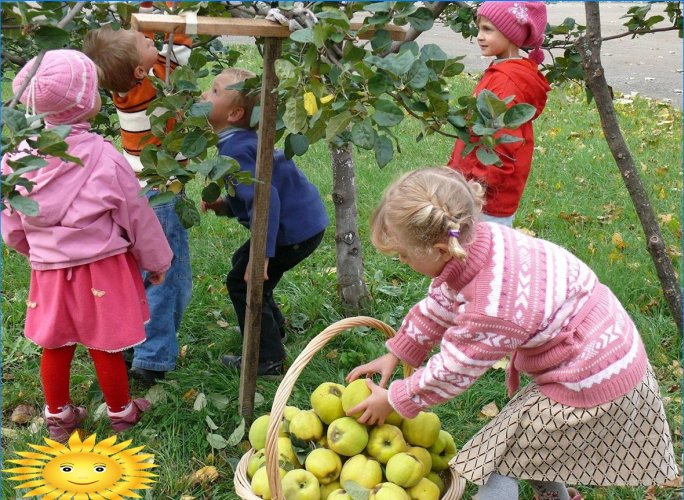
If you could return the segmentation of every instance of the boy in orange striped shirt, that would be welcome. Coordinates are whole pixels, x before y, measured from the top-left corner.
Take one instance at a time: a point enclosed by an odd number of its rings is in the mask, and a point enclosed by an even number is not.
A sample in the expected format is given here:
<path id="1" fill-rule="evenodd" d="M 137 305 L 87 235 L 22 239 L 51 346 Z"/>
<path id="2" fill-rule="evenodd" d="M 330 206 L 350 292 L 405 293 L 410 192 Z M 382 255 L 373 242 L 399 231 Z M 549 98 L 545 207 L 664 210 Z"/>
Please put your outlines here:
<path id="1" fill-rule="evenodd" d="M 161 79 L 166 78 L 166 58 L 169 53 L 171 72 L 179 65 L 187 63 L 192 45 L 190 37 L 175 34 L 172 51 L 165 42 L 162 51 L 157 52 L 152 35 L 125 29 L 113 30 L 109 25 L 87 33 L 84 43 L 84 51 L 97 65 L 100 86 L 110 91 L 119 118 L 124 155 L 136 173 L 144 169 L 140 159 L 141 150 L 148 144 L 160 145 L 161 140 L 152 134 L 150 120 L 146 113 L 150 103 L 158 97 L 157 91 L 148 75 L 154 75 Z M 175 368 L 178 352 L 177 331 L 191 296 L 192 282 L 187 231 L 182 225 L 175 211 L 176 201 L 186 195 L 181 191 L 172 202 L 154 206 L 155 211 L 174 254 L 173 261 L 163 285 L 150 287 L 146 281 L 146 291 L 150 312 L 150 320 L 146 325 L 146 340 L 134 348 L 133 360 L 129 375 L 149 385 L 164 377 L 166 372 Z M 141 12 L 151 7 L 152 2 L 142 2 Z M 167 125 L 167 130 L 171 130 L 174 124 L 171 119 Z M 151 190 L 148 194 L 148 198 L 159 191 Z M 166 111 L 158 108 L 154 113 Z"/>

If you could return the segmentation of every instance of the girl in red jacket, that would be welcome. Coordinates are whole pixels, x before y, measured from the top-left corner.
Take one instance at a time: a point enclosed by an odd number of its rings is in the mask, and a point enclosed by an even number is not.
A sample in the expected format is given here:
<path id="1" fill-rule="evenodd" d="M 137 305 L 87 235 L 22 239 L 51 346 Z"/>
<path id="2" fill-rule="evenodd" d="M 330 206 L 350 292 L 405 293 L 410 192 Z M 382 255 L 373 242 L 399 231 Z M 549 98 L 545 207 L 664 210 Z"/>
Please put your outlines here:
<path id="1" fill-rule="evenodd" d="M 477 11 L 477 22 L 479 29 L 477 40 L 483 55 L 496 57 L 474 90 L 476 96 L 485 88 L 501 99 L 510 96 L 515 96 L 508 106 L 525 103 L 535 106 L 537 110 L 533 120 L 543 111 L 550 88 L 546 79 L 537 69 L 544 57 L 540 47 L 543 40 L 547 20 L 545 4 L 541 2 L 496 2 L 484 2 Z M 530 171 L 534 146 L 534 138 L 532 120 L 514 130 L 503 130 L 498 133 L 512 135 L 521 139 L 517 142 L 498 145 L 495 149 L 502 163 L 500 166 L 485 165 L 478 161 L 475 150 L 463 157 L 462 153 L 466 145 L 461 139 L 456 142 L 448 165 L 464 174 L 467 179 L 475 179 L 486 187 L 486 200 L 481 219 L 511 226 Z M 520 47 L 533 47 L 527 59 L 520 55 Z"/>

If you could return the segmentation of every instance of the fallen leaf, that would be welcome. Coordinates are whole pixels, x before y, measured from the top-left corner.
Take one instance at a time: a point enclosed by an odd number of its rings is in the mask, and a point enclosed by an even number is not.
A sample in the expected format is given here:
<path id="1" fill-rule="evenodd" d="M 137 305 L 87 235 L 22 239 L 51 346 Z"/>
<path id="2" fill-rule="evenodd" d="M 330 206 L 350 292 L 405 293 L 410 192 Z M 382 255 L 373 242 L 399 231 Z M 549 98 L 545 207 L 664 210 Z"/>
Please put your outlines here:
<path id="1" fill-rule="evenodd" d="M 526 235 L 534 237 L 536 236 L 536 234 L 533 230 L 523 227 L 516 227 L 515 229 L 519 232 Z"/>
<path id="2" fill-rule="evenodd" d="M 215 466 L 205 466 L 194 472 L 191 477 L 191 482 L 195 485 L 202 483 L 208 483 L 216 481 L 219 477 L 219 474 Z"/>
<path id="3" fill-rule="evenodd" d="M 188 345 L 183 345 L 180 349 L 179 353 L 179 357 L 180 359 L 184 359 L 186 357 L 188 348 Z"/>
<path id="4" fill-rule="evenodd" d="M 494 369 L 502 370 L 506 370 L 508 368 L 509 364 L 509 360 L 506 356 L 497 361 L 492 367 Z"/>
<path id="5" fill-rule="evenodd" d="M 20 404 L 13 411 L 11 417 L 11 421 L 15 423 L 23 425 L 28 423 L 35 414 L 35 409 L 32 405 Z"/>
<path id="6" fill-rule="evenodd" d="M 219 320 L 216 322 L 218 326 L 225 329 L 226 328 L 228 328 L 229 324 L 229 323 L 224 320 Z"/>
<path id="7" fill-rule="evenodd" d="M 490 402 L 481 409 L 480 414 L 486 417 L 492 418 L 499 414 L 499 410 L 495 403 L 494 402 Z"/>
<path id="8" fill-rule="evenodd" d="M 624 250 L 626 247 L 626 245 L 621 235 L 622 234 L 615 232 L 612 237 L 612 242 L 615 247 L 620 250 Z"/>
<path id="9" fill-rule="evenodd" d="M 189 389 L 183 396 L 184 401 L 194 400 L 195 399 L 198 393 L 197 389 L 191 388 L 193 389 Z"/>
<path id="10" fill-rule="evenodd" d="M 662 484 L 661 487 L 666 488 L 682 488 L 683 484 L 682 476 L 677 476 L 677 477 L 673 479 Z"/>
<path id="11" fill-rule="evenodd" d="M 206 407 L 207 405 L 207 399 L 204 393 L 200 392 L 201 393 L 198 393 L 196 397 L 193 405 L 193 409 L 196 411 L 200 411 Z"/>

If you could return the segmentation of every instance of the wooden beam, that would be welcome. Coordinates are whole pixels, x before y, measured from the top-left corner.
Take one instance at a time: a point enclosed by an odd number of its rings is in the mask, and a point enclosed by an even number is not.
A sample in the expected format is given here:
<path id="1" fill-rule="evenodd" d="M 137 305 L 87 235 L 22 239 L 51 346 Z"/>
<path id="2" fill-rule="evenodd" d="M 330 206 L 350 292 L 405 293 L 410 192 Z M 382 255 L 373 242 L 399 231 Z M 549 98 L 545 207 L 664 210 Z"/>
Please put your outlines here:
<path id="1" fill-rule="evenodd" d="M 226 35 L 260 37 L 287 38 L 291 35 L 289 28 L 274 22 L 259 18 L 250 19 L 198 16 L 196 34 L 217 36 Z M 133 13 L 131 20 L 132 28 L 141 31 L 185 34 L 186 21 L 184 16 L 161 14 L 149 14 Z M 374 28 L 354 21 L 351 25 L 351 30 L 357 32 L 357 36 L 362 39 L 371 39 L 375 32 Z M 382 28 L 389 32 L 392 41 L 403 41 L 406 33 L 403 28 L 393 25 L 388 25 Z"/>
<path id="2" fill-rule="evenodd" d="M 261 329 L 264 272 L 272 171 L 275 141 L 275 120 L 277 112 L 277 96 L 275 92 L 278 83 L 275 71 L 275 61 L 279 57 L 281 48 L 281 39 L 268 37 L 264 40 L 263 70 L 261 96 L 261 113 L 258 132 L 258 146 L 255 177 L 259 181 L 255 184 L 254 205 L 251 224 L 251 237 L 248 272 L 249 276 L 247 287 L 247 303 L 243 341 L 239 397 L 240 414 L 250 423 L 253 418 Z"/>

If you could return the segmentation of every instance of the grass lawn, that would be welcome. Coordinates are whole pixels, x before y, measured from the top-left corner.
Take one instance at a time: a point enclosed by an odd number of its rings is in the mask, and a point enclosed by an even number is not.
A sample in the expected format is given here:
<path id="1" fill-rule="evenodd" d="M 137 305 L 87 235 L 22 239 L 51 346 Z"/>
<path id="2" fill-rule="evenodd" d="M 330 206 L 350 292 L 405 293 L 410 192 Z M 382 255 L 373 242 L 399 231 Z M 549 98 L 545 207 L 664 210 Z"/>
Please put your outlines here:
<path id="1" fill-rule="evenodd" d="M 681 457 L 682 398 L 681 339 L 668 313 L 634 208 L 602 135 L 597 112 L 577 87 L 553 88 L 546 110 L 535 123 L 536 149 L 533 168 L 515 225 L 567 248 L 594 268 L 600 279 L 614 291 L 635 320 L 661 385 L 677 455 Z M 240 353 L 241 339 L 224 282 L 232 253 L 249 235 L 236 222 L 207 215 L 190 233 L 194 279 L 193 297 L 180 330 L 182 353 L 177 369 L 150 391 L 133 384 L 133 394 L 154 399 L 154 406 L 139 425 L 124 435 L 156 456 L 158 478 L 147 499 L 237 499 L 233 491 L 234 466 L 247 448 L 246 436 L 234 444 L 240 433 L 241 418 L 238 414 L 239 375 L 219 366 L 222 353 Z M 367 239 L 367 219 L 386 185 L 409 169 L 446 163 L 453 145 L 452 139 L 433 135 L 416 144 L 418 126 L 408 119 L 398 127 L 402 153 L 381 170 L 366 151 L 356 151 L 358 205 L 366 278 L 373 299 L 367 312 L 397 328 L 408 309 L 423 297 L 430 282 L 393 259 L 376 253 Z M 658 218 L 677 271 L 681 275 L 682 221 L 682 116 L 672 107 L 637 97 L 616 106 L 624 132 Z M 2 454 L 7 459 L 41 441 L 46 432 L 40 418 L 23 427 L 9 421 L 17 404 L 31 405 L 40 417 L 44 405 L 38 374 L 40 350 L 22 336 L 30 266 L 23 257 L 2 247 Z M 275 292 L 292 329 L 286 346 L 291 360 L 325 327 L 344 316 L 336 291 L 334 230 L 330 227 L 320 248 L 306 262 L 287 274 Z M 342 382 L 351 368 L 384 352 L 382 340 L 376 332 L 360 330 L 339 335 L 311 361 L 297 383 L 289 404 L 309 408 L 309 395 L 321 381 Z M 507 401 L 503 370 L 490 370 L 463 396 L 434 409 L 460 446 L 489 420 L 480 410 L 492 401 L 501 409 Z M 72 398 L 88 407 L 90 415 L 84 428 L 102 439 L 110 434 L 107 417 L 102 418 L 102 398 L 86 350 L 78 349 L 72 369 Z M 330 157 L 324 144 L 317 144 L 296 162 L 321 191 L 332 221 L 334 214 L 331 198 L 332 174 Z M 681 488 L 579 488 L 585 499 L 681 499 Z M 278 382 L 257 380 L 256 416 L 268 412 Z M 454 78 L 451 91 L 456 95 L 470 94 L 477 77 L 464 75 Z M 211 464 L 220 473 L 216 481 L 204 483 L 193 480 L 193 472 Z M 2 478 L 2 499 L 18 498 L 14 483 Z M 211 434 L 222 436 L 230 444 L 214 449 L 207 437 Z M 259 65 L 252 50 L 239 64 L 257 70 Z M 190 196 L 199 201 L 199 185 L 190 186 Z M 531 490 L 523 485 L 520 498 L 531 498 Z M 470 498 L 476 489 L 470 485 L 464 498 Z"/>

